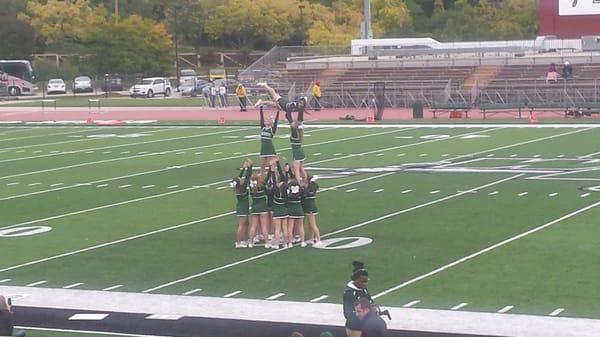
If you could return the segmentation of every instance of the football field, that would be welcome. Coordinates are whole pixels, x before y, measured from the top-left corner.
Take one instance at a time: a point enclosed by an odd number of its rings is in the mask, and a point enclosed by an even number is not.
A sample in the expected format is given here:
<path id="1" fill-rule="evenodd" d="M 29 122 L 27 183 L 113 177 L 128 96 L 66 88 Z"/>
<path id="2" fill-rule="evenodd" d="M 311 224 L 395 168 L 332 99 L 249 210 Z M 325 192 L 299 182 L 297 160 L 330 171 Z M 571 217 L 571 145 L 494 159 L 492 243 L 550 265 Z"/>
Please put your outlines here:
<path id="1" fill-rule="evenodd" d="M 234 249 L 237 219 L 233 214 L 236 199 L 228 184 L 246 157 L 258 163 L 259 128 L 247 126 L 27 127 L 0 127 L 0 285 L 294 301 L 341 303 L 342 293 L 351 273 L 353 259 L 365 262 L 370 274 L 369 291 L 384 306 L 594 318 L 600 318 L 600 269 L 596 269 L 600 256 L 600 129 L 597 124 L 530 127 L 491 125 L 388 125 L 381 127 L 330 125 L 308 125 L 303 139 L 307 170 L 319 178 L 318 223 L 326 246 L 274 250 L 261 247 Z M 284 157 L 291 158 L 288 128 L 280 127 L 274 146 Z"/>

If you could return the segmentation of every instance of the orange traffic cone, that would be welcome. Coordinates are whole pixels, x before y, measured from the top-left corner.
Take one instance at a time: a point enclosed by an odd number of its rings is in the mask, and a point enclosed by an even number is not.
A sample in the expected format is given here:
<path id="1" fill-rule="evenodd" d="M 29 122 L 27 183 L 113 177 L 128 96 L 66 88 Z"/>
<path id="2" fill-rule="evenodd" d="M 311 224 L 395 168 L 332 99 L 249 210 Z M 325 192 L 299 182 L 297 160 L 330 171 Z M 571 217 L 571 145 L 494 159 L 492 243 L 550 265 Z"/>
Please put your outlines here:
<path id="1" fill-rule="evenodd" d="M 225 118 L 221 116 L 222 117 L 219 117 L 218 121 L 218 125 L 224 125 L 225 123 Z"/>

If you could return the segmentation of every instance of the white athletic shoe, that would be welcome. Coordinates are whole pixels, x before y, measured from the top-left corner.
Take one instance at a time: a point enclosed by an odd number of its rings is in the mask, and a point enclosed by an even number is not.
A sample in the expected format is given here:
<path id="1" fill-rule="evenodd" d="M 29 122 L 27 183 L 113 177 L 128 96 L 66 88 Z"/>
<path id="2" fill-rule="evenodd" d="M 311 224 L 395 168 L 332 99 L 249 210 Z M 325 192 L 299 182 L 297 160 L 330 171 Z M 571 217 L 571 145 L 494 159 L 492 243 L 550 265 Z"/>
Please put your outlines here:
<path id="1" fill-rule="evenodd" d="M 248 243 L 247 247 L 249 248 L 253 248 L 253 244 L 252 243 Z"/>
<path id="2" fill-rule="evenodd" d="M 293 244 L 291 242 L 287 244 L 287 248 L 293 248 Z"/>
<path id="3" fill-rule="evenodd" d="M 322 243 L 321 241 L 316 241 L 313 245 L 313 247 L 319 248 L 317 247 L 322 247 Z"/>
<path id="4" fill-rule="evenodd" d="M 273 240 L 274 236 L 274 234 L 268 234 L 268 238 L 269 240 Z"/>
<path id="5" fill-rule="evenodd" d="M 300 246 L 304 248 L 305 247 L 307 246 L 307 243 L 304 241 L 303 240 L 300 244 Z"/>
<path id="6" fill-rule="evenodd" d="M 269 243 L 265 243 L 264 247 L 267 249 L 270 249 L 271 247 L 271 245 Z"/>
<path id="7" fill-rule="evenodd" d="M 258 107 L 262 105 L 263 102 L 262 99 L 259 99 L 254 105 L 254 107 Z"/>

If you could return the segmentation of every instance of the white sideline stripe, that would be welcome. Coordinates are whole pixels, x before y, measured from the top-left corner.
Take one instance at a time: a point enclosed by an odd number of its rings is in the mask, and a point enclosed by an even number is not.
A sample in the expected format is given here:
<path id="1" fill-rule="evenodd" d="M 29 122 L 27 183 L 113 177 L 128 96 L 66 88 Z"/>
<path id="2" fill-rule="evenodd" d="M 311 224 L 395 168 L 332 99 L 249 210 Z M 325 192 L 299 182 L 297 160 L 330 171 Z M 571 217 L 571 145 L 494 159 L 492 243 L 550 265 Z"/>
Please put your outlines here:
<path id="1" fill-rule="evenodd" d="M 201 289 L 197 288 L 199 289 L 194 289 L 183 293 L 182 295 L 187 296 L 201 291 L 203 289 Z"/>
<path id="2" fill-rule="evenodd" d="M 498 191 L 495 191 L 488 193 L 488 195 L 495 195 L 499 193 Z"/>
<path id="3" fill-rule="evenodd" d="M 146 319 L 159 320 L 178 320 L 184 317 L 183 315 L 179 315 L 161 314 L 153 314 L 148 316 L 147 315 Z"/>
<path id="4" fill-rule="evenodd" d="M 557 309 L 553 311 L 548 315 L 551 316 L 557 316 L 565 310 L 564 308 L 557 308 Z"/>
<path id="5" fill-rule="evenodd" d="M 357 190 L 356 188 L 354 188 L 346 190 L 347 193 L 349 193 L 353 192 Z"/>
<path id="6" fill-rule="evenodd" d="M 97 188 L 106 187 L 109 185 L 107 184 L 101 184 L 96 186 Z"/>
<path id="7" fill-rule="evenodd" d="M 11 281 L 11 279 L 2 279 L 1 281 L 0 279 L 0 284 L 5 283 Z"/>
<path id="8" fill-rule="evenodd" d="M 498 313 L 505 313 L 509 311 L 515 307 L 513 306 L 509 306 L 511 305 L 507 306 L 506 306 L 499 310 L 498 309 Z"/>
<path id="9" fill-rule="evenodd" d="M 63 183 L 56 183 L 49 186 L 54 187 L 60 186 L 65 184 Z"/>
<path id="10" fill-rule="evenodd" d="M 464 302 L 462 303 L 461 303 L 451 308 L 451 310 L 459 310 L 464 307 L 468 305 L 469 304 Z"/>
<path id="11" fill-rule="evenodd" d="M 39 281 L 31 283 L 26 285 L 28 287 L 32 287 L 46 283 L 48 282 L 45 280 L 41 280 L 43 281 Z"/>
<path id="12" fill-rule="evenodd" d="M 405 190 L 400 193 L 404 194 L 409 193 L 413 191 L 410 189 L 406 190 Z"/>
<path id="13" fill-rule="evenodd" d="M 191 280 L 192 279 L 240 265 L 244 263 L 253 261 L 285 250 L 272 250 L 272 251 L 249 257 L 235 262 L 198 273 L 151 288 L 147 289 L 141 292 L 146 293 Z M 431 205 L 460 196 L 469 192 L 468 191 L 455 194 L 412 207 L 395 212 L 373 219 L 322 235 L 322 238 L 327 237 L 365 226 L 372 223 L 414 210 Z M 471 190 L 481 189 L 523 176 L 520 174 L 518 175 L 503 179 L 484 185 L 475 188 Z M 354 184 L 393 174 L 395 172 L 389 172 L 383 174 L 344 184 L 342 185 L 347 185 Z M 335 187 L 333 187 L 326 190 L 335 190 Z M 229 212 L 232 214 L 235 212 Z"/>
<path id="14" fill-rule="evenodd" d="M 130 184 L 127 184 L 119 186 L 119 188 L 125 188 L 133 186 Z"/>
<path id="15" fill-rule="evenodd" d="M 320 302 L 320 301 L 325 299 L 329 297 L 326 295 L 322 295 L 322 296 L 315 298 L 309 301 L 312 303 Z"/>
<path id="16" fill-rule="evenodd" d="M 8 183 L 7 186 L 12 186 L 20 184 L 20 182 L 15 182 L 11 183 Z"/>
<path id="17" fill-rule="evenodd" d="M 378 189 L 374 191 L 372 192 L 374 193 L 379 193 L 384 191 L 384 189 Z"/>
<path id="18" fill-rule="evenodd" d="M 234 214 L 235 212 L 230 212 L 224 213 L 206 218 L 172 226 L 149 232 L 128 237 L 113 241 L 100 244 L 66 253 L 64 253 L 41 259 L 32 261 L 18 265 L 13 266 L 2 269 L 0 269 L 0 272 L 3 272 L 27 266 L 38 264 L 44 262 L 85 252 L 109 246 L 128 241 L 176 229 L 199 223 L 201 223 Z"/>
<path id="19" fill-rule="evenodd" d="M 222 187 L 217 187 L 216 190 L 220 190 L 228 188 L 230 186 L 220 186 Z"/>
<path id="20" fill-rule="evenodd" d="M 440 190 L 433 190 L 435 191 L 431 191 L 428 193 L 432 194 L 436 194 L 440 192 Z"/>
<path id="21" fill-rule="evenodd" d="M 91 182 L 92 183 L 96 183 L 112 181 L 127 178 L 156 173 L 173 169 L 173 167 L 169 167 L 153 170 L 140 172 L 122 176 L 103 179 Z M 303 147 L 315 146 L 337 142 L 376 136 L 382 135 L 393 132 L 405 131 L 406 129 L 397 130 L 367 135 L 357 136 L 311 144 L 306 145 Z M 76 184 L 55 189 L 46 190 L 0 198 L 1 201 L 19 198 L 61 190 L 73 188 L 79 186 Z M 210 163 L 245 157 L 245 155 L 228 157 L 203 161 L 190 163 L 185 165 L 186 167 Z M 245 140 L 243 141 L 239 141 L 227 143 L 214 144 L 196 147 L 196 148 L 200 148 L 224 145 L 229 145 L 252 140 Z M 132 158 L 130 156 L 122 159 Z M 284 150 L 288 150 L 291 148 L 281 149 Z M 253 153 L 249 153 L 248 155 L 253 155 Z M 113 159 L 109 159 L 108 161 L 113 161 Z M 316 130 L 313 132 L 320 131 L 322 130 Z M 167 152 L 173 152 L 174 150 Z"/>
<path id="22" fill-rule="evenodd" d="M 116 289 L 123 287 L 124 286 L 120 284 L 116 284 L 118 285 L 115 285 L 102 289 L 104 291 L 108 291 Z"/>
<path id="23" fill-rule="evenodd" d="M 519 194 L 517 195 L 519 196 L 524 196 L 528 194 L 528 192 L 523 192 Z"/>
<path id="24" fill-rule="evenodd" d="M 69 289 L 77 287 L 84 284 L 83 282 L 80 282 L 76 283 L 62 287 L 65 289 Z"/>
<path id="25" fill-rule="evenodd" d="M 97 331 L 79 330 L 67 329 L 45 328 L 34 327 L 22 326 L 16 326 L 17 328 L 26 330 L 39 331 L 63 332 L 83 334 L 93 334 L 113 336 L 130 337 L 166 337 L 164 336 L 148 335 L 134 334 L 130 334 L 111 332 Z"/>
<path id="26" fill-rule="evenodd" d="M 285 296 L 285 293 L 278 293 L 276 294 L 275 294 L 271 296 L 266 298 L 266 300 L 274 300 L 283 296 Z"/>
<path id="27" fill-rule="evenodd" d="M 172 189 L 177 188 L 180 186 L 178 185 L 172 185 L 168 187 L 166 188 L 168 189 Z"/>
<path id="28" fill-rule="evenodd" d="M 151 188 L 155 187 L 155 185 L 146 185 L 142 187 L 144 189 Z"/>
<path id="29" fill-rule="evenodd" d="M 468 255 L 448 264 L 438 268 L 432 271 L 402 283 L 379 293 L 372 297 L 375 299 L 419 281 L 428 277 L 439 273 L 467 261 L 484 254 L 497 248 L 542 230 L 562 221 L 570 218 L 600 205 L 600 201 L 597 202 L 560 217 L 545 224 L 537 227 L 490 246 L 475 253 Z"/>
<path id="30" fill-rule="evenodd" d="M 107 317 L 108 317 L 109 314 L 76 314 L 72 316 L 67 320 L 102 320 Z"/>
<path id="31" fill-rule="evenodd" d="M 588 197 L 590 194 L 591 193 L 585 193 L 580 196 L 583 198 Z"/>
<path id="32" fill-rule="evenodd" d="M 557 194 L 559 193 L 555 192 L 548 195 L 551 197 L 553 197 L 559 195 Z"/>
<path id="33" fill-rule="evenodd" d="M 27 185 L 29 186 L 36 186 L 42 184 L 38 182 L 34 183 L 31 183 Z"/>
<path id="34" fill-rule="evenodd" d="M 0 141 L 8 141 L 19 140 L 35 138 L 45 137 L 49 137 L 79 133 L 93 131 L 97 131 L 101 129 L 99 128 L 94 128 L 92 129 L 83 129 L 75 131 L 60 133 L 47 134 L 39 135 L 40 134 L 29 136 L 19 137 L 0 139 Z M 18 147 L 14 147 L 13 149 L 17 148 Z"/>
<path id="35" fill-rule="evenodd" d="M 415 300 L 413 301 L 412 301 L 403 305 L 402 307 L 404 308 L 408 308 L 413 306 L 421 302 L 420 300 Z"/>
<path id="36" fill-rule="evenodd" d="M 237 291 L 232 292 L 223 296 L 225 298 L 229 298 L 239 294 L 243 292 L 241 290 L 237 290 Z"/>

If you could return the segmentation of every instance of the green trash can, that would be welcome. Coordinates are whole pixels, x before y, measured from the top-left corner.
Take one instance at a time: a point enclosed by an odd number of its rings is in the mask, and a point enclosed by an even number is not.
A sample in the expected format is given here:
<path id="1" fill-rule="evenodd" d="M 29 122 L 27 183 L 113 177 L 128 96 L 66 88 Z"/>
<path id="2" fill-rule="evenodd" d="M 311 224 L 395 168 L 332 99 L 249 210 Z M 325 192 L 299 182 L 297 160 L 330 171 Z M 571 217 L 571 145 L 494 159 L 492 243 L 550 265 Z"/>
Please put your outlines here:
<path id="1" fill-rule="evenodd" d="M 412 107 L 413 109 L 413 119 L 422 119 L 423 117 L 423 104 L 420 102 L 415 102 Z"/>

